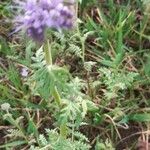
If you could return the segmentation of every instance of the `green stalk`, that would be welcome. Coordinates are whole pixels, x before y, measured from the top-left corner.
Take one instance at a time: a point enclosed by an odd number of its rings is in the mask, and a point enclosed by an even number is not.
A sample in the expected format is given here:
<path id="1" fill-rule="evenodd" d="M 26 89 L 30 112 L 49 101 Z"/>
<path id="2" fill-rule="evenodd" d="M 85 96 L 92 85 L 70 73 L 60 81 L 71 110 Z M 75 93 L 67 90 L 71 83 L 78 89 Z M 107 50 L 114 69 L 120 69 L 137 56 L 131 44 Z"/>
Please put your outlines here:
<path id="1" fill-rule="evenodd" d="M 47 42 L 44 46 L 45 56 L 46 64 L 49 65 L 47 66 L 52 65 L 52 58 L 51 49 L 49 41 L 47 41 Z"/>
<path id="2" fill-rule="evenodd" d="M 61 126 L 60 124 L 60 133 L 61 137 L 66 139 L 67 135 L 67 125 L 66 124 L 62 124 Z"/>
<path id="3" fill-rule="evenodd" d="M 47 44 L 46 42 L 44 46 L 45 58 L 47 66 L 52 66 L 52 58 L 51 49 L 49 41 L 47 41 Z M 56 86 L 55 86 L 53 91 L 52 94 L 54 98 L 56 103 L 59 107 L 61 110 L 61 99 L 60 95 Z M 60 124 L 60 136 L 64 138 L 68 137 L 67 136 L 67 125 L 66 124 L 62 124 L 61 126 Z"/>
<path id="4" fill-rule="evenodd" d="M 58 106 L 60 107 L 61 105 L 61 99 L 58 91 L 56 85 L 54 88 L 53 94 L 52 92 L 54 99 L 55 97 L 55 100 Z"/>
<path id="5" fill-rule="evenodd" d="M 81 43 L 82 57 L 83 64 L 85 61 L 85 39 L 82 35 L 79 28 L 79 22 L 77 25 L 76 31 L 77 30 L 78 37 Z"/>
<path id="6" fill-rule="evenodd" d="M 61 107 L 61 98 L 58 91 L 56 85 L 53 92 L 53 94 L 52 92 L 54 99 L 55 97 L 55 101 L 59 107 L 60 109 Z M 66 139 L 67 135 L 67 127 L 66 123 L 62 124 L 60 126 L 60 136 L 65 139 Z"/>

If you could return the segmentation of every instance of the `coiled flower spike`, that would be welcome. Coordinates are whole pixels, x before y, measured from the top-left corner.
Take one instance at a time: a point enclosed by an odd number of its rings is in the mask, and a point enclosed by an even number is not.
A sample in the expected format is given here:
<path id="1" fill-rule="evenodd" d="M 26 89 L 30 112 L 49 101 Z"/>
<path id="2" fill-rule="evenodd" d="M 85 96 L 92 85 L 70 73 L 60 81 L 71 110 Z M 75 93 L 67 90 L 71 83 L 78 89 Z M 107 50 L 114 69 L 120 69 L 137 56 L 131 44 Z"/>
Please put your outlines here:
<path id="1" fill-rule="evenodd" d="M 37 41 L 40 42 L 44 41 L 45 29 L 48 28 L 53 28 L 59 30 L 64 29 L 68 29 L 72 27 L 73 25 L 73 13 L 69 7 L 65 5 L 64 4 L 63 0 L 26 0 L 25 2 L 21 2 L 20 4 L 22 12 L 22 15 L 20 16 L 16 19 L 20 29 L 21 28 L 25 29 L 28 36 Z M 71 3 L 69 4 L 73 4 L 72 0 L 70 1 Z"/>

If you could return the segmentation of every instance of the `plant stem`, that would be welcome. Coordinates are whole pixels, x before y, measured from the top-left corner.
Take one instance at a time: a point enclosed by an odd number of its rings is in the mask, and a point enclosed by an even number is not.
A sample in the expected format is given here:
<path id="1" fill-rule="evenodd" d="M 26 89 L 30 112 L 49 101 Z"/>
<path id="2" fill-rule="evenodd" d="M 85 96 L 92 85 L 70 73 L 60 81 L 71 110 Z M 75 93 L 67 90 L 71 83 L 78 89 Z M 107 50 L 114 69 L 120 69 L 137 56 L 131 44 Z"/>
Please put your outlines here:
<path id="1" fill-rule="evenodd" d="M 47 66 L 52 65 L 52 58 L 51 49 L 49 41 L 47 41 L 47 42 L 44 46 L 45 56 L 46 64 L 49 65 Z"/>
<path id="2" fill-rule="evenodd" d="M 47 66 L 52 66 L 52 58 L 51 49 L 49 41 L 46 41 L 48 42 L 44 45 L 45 57 L 46 62 Z M 60 95 L 56 86 L 55 86 L 52 92 L 52 94 L 56 103 L 59 107 L 61 110 L 61 99 Z M 60 136 L 64 138 L 68 137 L 67 136 L 67 127 L 66 123 L 61 125 L 60 126 Z"/>
<path id="3" fill-rule="evenodd" d="M 53 93 L 53 97 L 54 97 L 56 102 L 59 107 L 61 106 L 61 99 L 58 91 L 56 86 L 55 85 Z"/>
<path id="4" fill-rule="evenodd" d="M 78 37 L 81 43 L 82 57 L 83 64 L 85 61 L 85 41 L 84 36 L 83 38 L 80 32 L 79 25 L 78 23 L 77 28 Z"/>
<path id="5" fill-rule="evenodd" d="M 45 54 L 45 58 L 47 66 L 52 65 L 52 57 L 50 45 L 49 41 L 47 41 L 47 42 L 44 46 L 45 50 L 44 48 Z M 56 86 L 55 86 L 53 91 L 52 94 L 55 99 L 56 102 L 59 107 L 61 106 L 61 99 L 58 91 Z"/>
<path id="6" fill-rule="evenodd" d="M 67 135 L 67 127 L 66 123 L 61 125 L 60 126 L 60 133 L 61 137 L 66 139 Z"/>

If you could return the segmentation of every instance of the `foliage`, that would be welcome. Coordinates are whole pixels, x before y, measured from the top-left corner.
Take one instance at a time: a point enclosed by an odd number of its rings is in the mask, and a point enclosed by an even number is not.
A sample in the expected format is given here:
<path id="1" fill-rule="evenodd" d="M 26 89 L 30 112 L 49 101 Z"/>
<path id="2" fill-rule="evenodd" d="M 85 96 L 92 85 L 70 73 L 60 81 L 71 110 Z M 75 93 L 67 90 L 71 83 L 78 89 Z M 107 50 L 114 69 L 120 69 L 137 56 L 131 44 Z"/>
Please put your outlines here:
<path id="1" fill-rule="evenodd" d="M 43 134 L 39 135 L 39 139 L 41 147 L 34 147 L 33 144 L 30 148 L 30 150 L 37 150 L 41 149 L 44 150 L 49 149 L 60 150 L 58 149 L 67 150 L 71 149 L 74 150 L 88 150 L 90 147 L 87 142 L 88 142 L 86 138 L 80 133 L 80 134 L 76 134 L 76 135 L 74 134 L 74 138 L 76 138 L 76 136 L 77 135 L 78 139 L 79 140 L 73 140 L 72 142 L 72 140 L 68 138 L 69 139 L 64 139 L 60 137 L 56 130 L 52 130 L 46 129 L 46 133 L 48 137 L 46 138 Z"/>
<path id="2" fill-rule="evenodd" d="M 93 149 L 98 150 L 131 149 L 136 149 L 136 145 L 130 138 L 134 137 L 134 142 L 138 141 L 135 135 L 144 134 L 147 138 L 145 142 L 149 143 L 148 136 L 150 117 L 149 113 L 150 103 L 150 92 L 149 88 L 150 82 L 150 57 L 149 53 L 150 45 L 149 29 L 150 0 L 126 0 L 128 1 L 117 0 L 100 1 L 94 0 L 78 0 L 74 8 L 79 11 L 73 16 L 78 18 L 73 29 L 69 30 L 56 31 L 51 29 L 46 31 L 46 41 L 42 43 L 36 43 L 26 36 L 18 33 L 13 28 L 11 23 L 9 22 L 16 8 L 10 0 L 0 1 L 0 85 L 0 149 L 5 149 L 56 150 L 88 150 Z M 120 148 L 120 141 L 124 141 Z M 130 142 L 124 142 L 128 138 Z M 68 0 L 64 2 L 68 5 Z M 133 128 L 133 132 L 129 130 Z"/>
<path id="3" fill-rule="evenodd" d="M 95 150 L 107 150 L 105 149 L 110 150 L 115 150 L 113 147 L 111 141 L 110 143 L 108 139 L 107 138 L 105 142 L 99 142 L 98 139 L 95 147 Z"/>
<path id="4" fill-rule="evenodd" d="M 138 73 L 130 72 L 128 73 L 120 72 L 116 70 L 112 71 L 109 69 L 109 70 L 106 68 L 102 68 L 98 71 L 102 72 L 103 76 L 102 74 L 101 79 L 102 80 L 104 81 L 102 83 L 106 85 L 108 91 L 106 91 L 105 96 L 109 99 L 111 99 L 119 96 L 119 91 L 121 90 L 125 90 L 129 88 L 132 88 L 130 87 L 135 85 L 134 84 L 135 79 L 138 75 Z"/>

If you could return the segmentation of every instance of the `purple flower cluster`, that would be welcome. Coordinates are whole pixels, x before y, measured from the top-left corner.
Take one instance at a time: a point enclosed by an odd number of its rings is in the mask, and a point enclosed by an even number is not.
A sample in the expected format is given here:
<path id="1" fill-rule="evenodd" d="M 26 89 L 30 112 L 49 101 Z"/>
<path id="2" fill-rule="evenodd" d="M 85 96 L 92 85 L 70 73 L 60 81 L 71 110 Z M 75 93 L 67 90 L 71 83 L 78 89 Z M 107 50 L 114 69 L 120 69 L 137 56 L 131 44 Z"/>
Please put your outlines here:
<path id="1" fill-rule="evenodd" d="M 20 16 L 18 21 L 21 25 L 20 24 L 21 28 L 25 28 L 27 32 L 28 36 L 29 36 L 35 40 L 39 41 L 43 41 L 44 39 L 44 32 L 46 28 L 54 28 L 58 30 L 63 29 L 67 29 L 72 27 L 73 25 L 73 13 L 69 7 L 65 5 L 64 6 L 63 0 L 27 0 L 24 2 L 20 2 L 23 14 L 24 15 Z M 72 2 L 74 1 L 70 0 L 71 3 L 69 4 L 73 4 Z"/>

